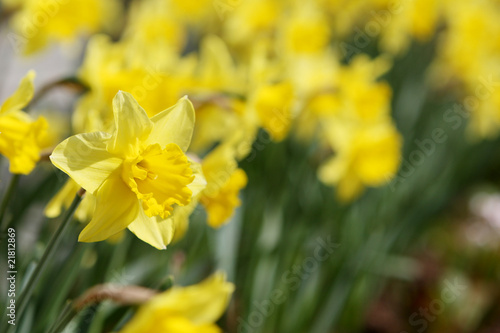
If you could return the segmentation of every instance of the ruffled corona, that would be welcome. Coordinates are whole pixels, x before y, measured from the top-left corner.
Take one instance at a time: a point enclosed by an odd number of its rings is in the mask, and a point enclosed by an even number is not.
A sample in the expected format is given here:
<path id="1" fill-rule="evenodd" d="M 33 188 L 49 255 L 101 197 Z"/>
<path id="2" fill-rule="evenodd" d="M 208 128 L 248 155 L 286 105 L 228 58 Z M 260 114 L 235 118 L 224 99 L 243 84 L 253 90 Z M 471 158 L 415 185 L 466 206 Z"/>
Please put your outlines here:
<path id="1" fill-rule="evenodd" d="M 164 218 L 168 217 L 172 212 L 174 203 L 180 206 L 188 205 L 192 195 L 192 191 L 186 186 L 194 180 L 193 172 L 192 172 L 189 161 L 177 144 L 170 143 L 162 150 L 159 144 L 149 145 L 139 157 L 124 162 L 122 176 L 124 181 L 142 202 L 145 214 L 150 217 L 157 216 Z"/>

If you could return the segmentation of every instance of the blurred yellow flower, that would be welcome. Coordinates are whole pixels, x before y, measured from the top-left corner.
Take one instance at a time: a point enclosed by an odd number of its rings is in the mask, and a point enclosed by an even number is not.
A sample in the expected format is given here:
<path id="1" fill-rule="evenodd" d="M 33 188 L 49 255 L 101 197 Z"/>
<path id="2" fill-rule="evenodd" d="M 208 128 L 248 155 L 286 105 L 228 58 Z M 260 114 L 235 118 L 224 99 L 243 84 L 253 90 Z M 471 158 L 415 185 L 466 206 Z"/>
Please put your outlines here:
<path id="1" fill-rule="evenodd" d="M 350 64 L 339 69 L 337 85 L 331 94 L 322 97 L 321 94 L 315 98 L 311 107 L 316 108 L 322 108 L 318 110 L 324 116 L 334 116 L 338 119 L 356 124 L 375 124 L 390 121 L 390 117 L 392 90 L 388 84 L 384 82 L 378 81 L 378 78 L 390 68 L 390 61 L 384 57 L 380 57 L 373 60 L 366 56 L 362 55 L 353 58 Z M 331 107 L 330 111 L 326 110 L 325 107 Z"/>
<path id="2" fill-rule="evenodd" d="M 330 28 L 326 19 L 318 9 L 317 9 L 307 5 L 298 8 L 298 14 L 296 14 L 286 21 L 284 29 L 285 46 L 287 51 L 293 54 L 310 54 L 319 53 L 325 49 L 329 43 L 330 39 Z"/>
<path id="3" fill-rule="evenodd" d="M 244 44 L 248 42 L 254 41 L 256 36 L 260 36 L 270 34 L 272 30 L 277 24 L 279 20 L 279 13 L 281 6 L 281 2 L 270 0 L 249 0 L 242 1 L 228 12 L 228 16 L 225 21 L 224 30 L 224 35 L 229 42 L 237 44 Z"/>
<path id="4" fill-rule="evenodd" d="M 47 0 L 27 0 L 22 2 L 21 10 L 17 11 L 11 21 L 11 24 L 16 34 L 15 39 L 16 44 L 21 48 L 24 53 L 29 54 L 38 51 L 52 41 L 63 41 L 68 42 L 76 40 L 79 35 L 87 35 L 98 32 L 104 28 L 111 30 L 116 27 L 116 18 L 119 16 L 121 8 L 118 1 L 114 0 L 98 1 L 100 0 L 69 0 L 65 1 Z"/>
<path id="5" fill-rule="evenodd" d="M 438 49 L 438 56 L 434 61 L 432 70 L 434 85 L 442 87 L 446 87 L 452 84 L 456 86 L 456 79 L 460 82 L 464 98 L 463 103 L 470 114 L 469 131 L 473 139 L 497 137 L 500 127 L 500 94 L 497 88 L 496 78 L 500 75 L 499 57 L 500 53 L 500 42 L 490 37 L 500 34 L 500 11 L 497 3 L 493 1 L 463 1 L 459 2 L 443 1 L 447 25 L 442 35 Z"/>
<path id="6" fill-rule="evenodd" d="M 90 40 L 82 67 L 79 72 L 80 79 L 91 89 L 79 102 L 76 113 L 86 113 L 90 106 L 97 110 L 105 122 L 112 119 L 111 107 L 113 98 L 119 90 L 128 91 L 145 109 L 150 117 L 158 113 L 176 102 L 185 92 L 186 88 L 192 80 L 190 76 L 194 64 L 188 59 L 181 63 L 171 52 L 157 52 L 162 49 L 148 48 L 128 42 L 113 43 L 108 36 L 96 35 Z M 161 57 L 161 61 L 157 61 L 157 56 Z M 137 47 L 141 51 L 136 51 Z"/>
<path id="7" fill-rule="evenodd" d="M 247 177 L 245 172 L 237 167 L 236 156 L 236 151 L 230 142 L 219 146 L 206 156 L 202 163 L 203 172 L 207 181 L 207 187 L 204 189 L 200 198 L 200 202 L 207 211 L 209 225 L 214 228 L 222 226 L 232 215 L 235 208 L 239 206 L 241 202 L 238 197 L 240 190 L 246 186 L 247 182 Z"/>
<path id="8" fill-rule="evenodd" d="M 136 2 L 132 3 L 130 22 L 125 30 L 123 40 L 132 42 L 135 47 L 151 49 L 152 44 L 157 49 L 164 50 L 170 48 L 178 51 L 182 50 L 187 38 L 187 33 L 186 29 L 176 18 L 172 10 L 172 6 L 168 1 L 162 0 L 145 0 L 147 1 Z"/>
<path id="9" fill-rule="evenodd" d="M 42 116 L 35 120 L 20 109 L 28 105 L 33 96 L 34 91 L 33 82 L 35 75 L 34 71 L 30 71 L 22 80 L 18 88 L 2 105 L 0 111 L 0 153 L 9 159 L 10 165 L 10 172 L 18 174 L 29 174 L 33 169 L 40 158 L 40 154 L 46 133 L 47 127 L 47 122 Z"/>
<path id="10" fill-rule="evenodd" d="M 53 164 L 69 175 L 81 186 L 96 197 L 96 208 L 93 218 L 80 235 L 79 240 L 85 242 L 101 241 L 128 227 L 134 233 L 142 240 L 160 249 L 164 249 L 171 240 L 173 232 L 171 220 L 166 219 L 171 216 L 175 206 L 184 206 L 190 203 L 192 197 L 204 188 L 205 182 L 202 175 L 194 173 L 191 167 L 192 163 L 185 154 L 190 142 L 194 125 L 194 109 L 187 98 L 183 98 L 174 106 L 149 119 L 146 113 L 128 92 L 119 92 L 113 100 L 114 122 L 115 129 L 113 133 L 98 132 L 74 135 L 57 146 L 51 156 Z"/>
<path id="11" fill-rule="evenodd" d="M 190 23 L 194 23 L 199 24 L 203 22 L 209 14 L 215 14 L 214 5 L 213 0 L 169 0 L 172 6 L 172 10 L 175 12 L 176 16 L 181 18 Z"/>
<path id="12" fill-rule="evenodd" d="M 215 274 L 198 284 L 186 287 L 174 287 L 154 297 L 142 306 L 129 322 L 125 326 L 119 333 L 149 333 L 153 332 L 164 333 L 217 333 L 222 332 L 214 323 L 221 317 L 227 307 L 234 289 L 234 285 L 226 281 L 224 273 L 215 273 Z"/>
<path id="13" fill-rule="evenodd" d="M 382 124 L 374 126 L 365 126 L 358 128 L 351 127 L 331 121 L 325 130 L 329 143 L 334 151 L 334 156 L 324 163 L 319 170 L 319 179 L 326 184 L 337 186 L 337 193 L 339 198 L 344 201 L 350 201 L 356 198 L 362 191 L 365 186 L 381 186 L 390 181 L 395 175 L 400 165 L 402 140 L 401 136 L 391 124 Z"/>
<path id="14" fill-rule="evenodd" d="M 427 0 L 409 0 L 400 4 L 397 10 L 392 12 L 386 10 L 388 18 L 384 17 L 380 28 L 384 27 L 381 33 L 380 46 L 383 51 L 393 54 L 400 54 L 406 52 L 411 42 L 412 37 L 422 42 L 426 42 L 431 39 L 438 24 L 441 13 L 443 1 Z M 389 1 L 387 1 L 387 7 L 395 6 Z"/>
<path id="15" fill-rule="evenodd" d="M 288 133 L 291 125 L 293 116 L 292 111 L 294 96 L 293 85 L 289 82 L 285 81 L 277 84 L 263 84 L 256 90 L 253 102 L 253 106 L 260 121 L 261 126 L 268 132 L 275 141 L 280 141 L 284 139 Z"/>
<path id="16" fill-rule="evenodd" d="M 303 138 L 309 138 L 316 133 L 319 124 L 334 119 L 337 123 L 346 124 L 350 126 L 375 125 L 390 122 L 392 90 L 386 82 L 379 81 L 379 77 L 389 69 L 391 65 L 389 60 L 383 56 L 372 60 L 368 56 L 362 55 L 354 57 L 348 65 L 337 67 L 329 61 L 321 61 L 325 55 L 320 57 L 314 57 L 319 63 L 324 65 L 326 71 L 331 77 L 320 76 L 320 71 L 314 67 L 319 73 L 310 79 L 317 78 L 316 83 L 312 86 L 316 88 L 312 90 L 303 89 L 303 95 L 307 102 L 298 118 L 296 132 Z"/>

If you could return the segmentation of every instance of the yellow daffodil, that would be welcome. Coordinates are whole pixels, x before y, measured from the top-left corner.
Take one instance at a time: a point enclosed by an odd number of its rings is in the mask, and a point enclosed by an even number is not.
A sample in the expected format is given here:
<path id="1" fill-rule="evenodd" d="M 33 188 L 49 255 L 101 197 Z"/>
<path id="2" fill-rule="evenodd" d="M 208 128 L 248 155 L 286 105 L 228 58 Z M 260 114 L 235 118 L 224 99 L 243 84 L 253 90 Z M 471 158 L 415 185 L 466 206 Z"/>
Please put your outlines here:
<path id="1" fill-rule="evenodd" d="M 392 90 L 388 84 L 377 80 L 381 75 L 388 71 L 391 66 L 390 62 L 387 58 L 381 57 L 371 60 L 367 57 L 363 56 L 357 56 L 352 60 L 351 64 L 340 71 L 339 86 L 341 93 L 344 97 L 344 112 L 349 112 L 360 121 L 365 122 L 379 122 L 377 121 L 388 119 L 390 114 L 390 103 L 392 95 Z"/>
<path id="2" fill-rule="evenodd" d="M 451 82 L 455 87 L 457 79 L 462 85 L 464 96 L 463 104 L 469 113 L 470 111 L 469 133 L 473 139 L 492 138 L 498 135 L 500 127 L 500 94 L 496 87 L 495 78 L 500 75 L 499 58 L 500 44 L 497 40 L 492 41 L 491 37 L 500 34 L 500 12 L 498 8 L 498 4 L 492 1 L 464 1 L 458 2 L 444 1 L 444 12 L 447 24 L 446 28 L 442 35 L 438 49 L 438 56 L 433 65 L 432 70 L 434 84 L 441 87 L 449 87 Z M 467 45 L 466 49 L 462 45 Z M 469 118 L 466 113 L 465 117 Z"/>
<path id="3" fill-rule="evenodd" d="M 235 136 L 237 132 L 243 132 L 247 126 L 255 122 L 249 119 L 253 116 L 242 99 L 247 89 L 243 69 L 237 67 L 225 43 L 218 37 L 209 35 L 202 41 L 199 60 L 195 73 L 195 84 L 189 88 L 190 95 L 196 96 L 195 102 L 200 106 L 196 108 L 196 125 L 191 148 L 192 152 L 204 152 L 218 143 Z"/>
<path id="4" fill-rule="evenodd" d="M 373 9 L 373 3 L 380 0 L 352 0 L 348 1 L 340 0 L 320 0 L 323 4 L 323 8 L 333 16 L 330 20 L 336 34 L 343 36 L 351 32 L 356 23 L 359 23 L 360 19 L 368 12 Z"/>
<path id="5" fill-rule="evenodd" d="M 168 290 L 154 297 L 142 306 L 130 321 L 123 328 L 120 333 L 218 333 L 223 332 L 214 323 L 221 317 L 229 303 L 234 287 L 232 283 L 227 282 L 224 273 L 217 273 L 198 284 L 186 287 L 179 287 L 175 286 Z"/>
<path id="6" fill-rule="evenodd" d="M 98 1 L 100 0 L 69 0 L 65 1 L 47 0 L 27 0 L 22 2 L 21 10 L 17 11 L 12 19 L 11 24 L 15 32 L 12 42 L 24 52 L 30 54 L 39 50 L 52 41 L 62 41 L 66 42 L 75 41 L 79 35 L 87 35 L 98 32 L 104 28 L 111 30 L 117 26 L 116 21 L 120 13 L 120 6 L 118 1 L 114 0 Z"/>
<path id="7" fill-rule="evenodd" d="M 350 64 L 339 68 L 337 78 L 333 85 L 327 85 L 323 91 L 320 90 L 310 98 L 309 104 L 307 107 L 312 114 L 316 116 L 318 120 L 334 117 L 339 121 L 357 124 L 375 124 L 390 121 L 390 117 L 392 90 L 387 83 L 378 81 L 379 76 L 386 72 L 390 67 L 390 61 L 383 57 L 372 60 L 365 56 L 357 56 L 352 59 Z"/>
<path id="8" fill-rule="evenodd" d="M 201 24 L 210 15 L 214 16 L 215 12 L 214 8 L 214 4 L 212 0 L 170 0 L 169 2 L 171 3 L 173 12 L 175 13 L 175 17 L 180 18 L 190 23 Z"/>
<path id="9" fill-rule="evenodd" d="M 101 241 L 127 228 L 144 241 L 160 249 L 164 249 L 174 235 L 171 217 L 176 207 L 189 205 L 192 197 L 204 188 L 205 182 L 201 174 L 194 173 L 190 161 L 185 154 L 190 142 L 194 125 L 194 110 L 187 97 L 183 98 L 174 106 L 158 114 L 150 119 L 142 108 L 129 93 L 119 92 L 113 100 L 114 122 L 115 129 L 113 133 L 98 132 L 76 135 L 64 141 L 55 148 L 51 156 L 52 163 L 66 173 L 89 193 L 96 196 L 96 208 L 92 219 L 79 236 L 79 240 L 85 242 Z"/>
<path id="10" fill-rule="evenodd" d="M 243 94 L 245 89 L 244 82 L 244 74 L 241 68 L 237 67 L 233 58 L 225 42 L 220 38 L 214 35 L 208 35 L 202 41 L 200 47 L 200 54 L 195 74 L 196 82 L 196 86 L 192 87 L 191 91 L 204 94 L 211 93 L 219 93 L 221 92 L 235 94 Z"/>
<path id="11" fill-rule="evenodd" d="M 155 61 L 150 62 L 152 58 L 156 59 L 157 52 L 153 52 L 151 48 L 141 47 L 141 51 L 136 51 L 137 45 L 126 42 L 112 43 L 109 37 L 102 35 L 97 35 L 90 40 L 84 62 L 79 72 L 80 79 L 91 89 L 80 101 L 77 106 L 77 114 L 86 114 L 90 105 L 96 111 L 105 122 L 112 119 L 111 107 L 113 98 L 120 89 L 130 92 L 134 97 L 145 109 L 150 117 L 158 113 L 176 102 L 182 95 L 191 81 L 190 74 L 194 64 L 188 59 L 180 64 L 175 56 L 162 52 L 162 63 Z M 79 118 L 88 120 L 87 117 L 79 115 Z M 147 57 L 143 58 L 143 53 L 148 53 Z M 151 63 L 157 63 L 154 67 Z"/>
<path id="12" fill-rule="evenodd" d="M 288 133 L 292 122 L 293 115 L 292 110 L 294 98 L 294 93 L 292 84 L 286 81 L 275 84 L 265 84 L 259 87 L 255 93 L 253 104 L 253 106 L 260 121 L 261 126 L 268 132 L 275 141 L 280 141 L 284 139 Z"/>
<path id="13" fill-rule="evenodd" d="M 350 201 L 356 198 L 362 191 L 365 186 L 379 187 L 383 185 L 392 179 L 400 166 L 402 141 L 401 136 L 391 124 L 384 124 L 355 128 L 331 121 L 325 130 L 330 144 L 334 151 L 334 156 L 323 164 L 319 171 L 319 179 L 326 184 L 337 186 L 337 193 L 339 198 L 344 201 Z"/>
<path id="14" fill-rule="evenodd" d="M 130 22 L 124 34 L 124 40 L 131 40 L 135 47 L 146 48 L 150 49 L 153 44 L 155 48 L 164 50 L 170 48 L 177 50 L 181 50 L 185 43 L 187 32 L 185 27 L 177 21 L 173 13 L 172 6 L 168 1 L 162 0 L 148 0 L 139 2 L 132 3 Z"/>
<path id="15" fill-rule="evenodd" d="M 192 151 L 197 153 L 205 151 L 216 143 L 223 141 L 235 132 L 240 130 L 244 119 L 241 115 L 234 111 L 236 108 L 231 106 L 233 105 L 230 100 L 227 109 L 213 103 L 207 103 L 196 109 L 196 117 L 197 121 L 191 147 Z"/>
<path id="16" fill-rule="evenodd" d="M 47 123 L 43 116 L 35 120 L 22 110 L 30 101 L 33 96 L 34 89 L 33 84 L 35 73 L 31 70 L 22 80 L 17 90 L 2 105 L 0 111 L 0 153 L 9 159 L 10 163 L 10 172 L 18 174 L 29 174 L 33 169 L 40 158 L 40 154 L 46 133 Z"/>
<path id="17" fill-rule="evenodd" d="M 232 43 L 238 44 L 247 43 L 255 39 L 255 36 L 269 35 L 279 20 L 279 14 L 281 6 L 280 2 L 271 0 L 250 0 L 243 1 L 229 10 L 222 11 L 222 15 L 226 18 L 224 29 L 226 39 Z"/>
<path id="18" fill-rule="evenodd" d="M 413 37 L 422 42 L 427 42 L 432 38 L 440 17 L 442 1 L 428 0 L 409 0 L 400 4 L 396 12 L 391 12 L 384 8 L 384 14 L 375 16 L 382 24 L 380 26 L 380 46 L 383 51 L 396 55 L 406 52 Z M 391 8 L 393 5 L 389 0 L 385 6 Z"/>
<path id="19" fill-rule="evenodd" d="M 201 204 L 205 207 L 208 217 L 208 224 L 213 227 L 221 227 L 232 215 L 235 208 L 239 206 L 241 202 L 238 197 L 240 190 L 246 186 L 247 182 L 247 177 L 245 172 L 237 167 L 237 163 L 235 159 L 236 151 L 231 144 L 222 144 L 205 157 L 202 163 L 203 172 L 207 180 L 207 186 L 202 193 L 200 200 Z"/>
<path id="20" fill-rule="evenodd" d="M 331 33 L 330 28 L 326 19 L 317 8 L 313 8 L 309 2 L 297 9 L 298 14 L 294 14 L 290 19 L 286 21 L 284 29 L 284 44 L 287 51 L 293 54 L 306 55 L 317 53 L 320 53 L 328 45 Z"/>

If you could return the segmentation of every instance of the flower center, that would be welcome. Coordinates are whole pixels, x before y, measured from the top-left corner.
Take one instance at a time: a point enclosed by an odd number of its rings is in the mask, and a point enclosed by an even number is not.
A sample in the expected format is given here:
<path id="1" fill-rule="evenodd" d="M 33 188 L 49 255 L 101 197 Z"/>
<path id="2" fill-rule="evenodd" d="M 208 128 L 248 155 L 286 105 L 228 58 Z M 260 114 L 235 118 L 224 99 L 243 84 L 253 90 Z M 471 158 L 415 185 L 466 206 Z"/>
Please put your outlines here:
<path id="1" fill-rule="evenodd" d="M 194 179 L 194 175 L 190 167 L 190 163 L 185 155 L 178 145 L 171 143 L 162 150 L 159 144 L 154 144 L 147 147 L 143 151 L 136 159 L 125 160 L 122 172 L 122 177 L 124 181 L 142 202 L 145 213 L 148 217 L 159 216 L 166 218 L 172 213 L 174 203 L 180 206 L 186 206 L 190 201 L 192 194 L 191 190 L 187 187 Z"/>

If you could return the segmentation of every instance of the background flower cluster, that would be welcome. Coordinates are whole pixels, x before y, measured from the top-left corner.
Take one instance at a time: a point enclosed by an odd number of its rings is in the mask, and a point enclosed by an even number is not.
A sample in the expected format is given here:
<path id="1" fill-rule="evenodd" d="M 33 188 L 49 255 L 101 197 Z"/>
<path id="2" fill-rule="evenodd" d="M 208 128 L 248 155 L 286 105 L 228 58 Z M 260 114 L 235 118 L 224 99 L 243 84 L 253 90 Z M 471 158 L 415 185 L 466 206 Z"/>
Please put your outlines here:
<path id="1" fill-rule="evenodd" d="M 498 255 L 500 240 L 498 189 L 500 110 L 500 3 L 495 0 L 304 0 L 2 0 L 0 14 L 3 82 L 0 115 L 0 181 L 2 233 L 14 226 L 18 235 L 19 277 L 27 282 L 59 223 L 84 188 L 85 194 L 64 237 L 19 320 L 25 331 L 42 332 L 59 321 L 67 299 L 76 299 L 93 286 L 108 283 L 166 291 L 140 307 L 131 321 L 130 303 L 104 302 L 80 309 L 67 328 L 83 332 L 136 331 L 149 329 L 152 318 L 143 313 L 170 313 L 162 330 L 176 332 L 181 328 L 211 332 L 218 326 L 228 332 L 432 332 L 496 332 L 500 326 Z M 177 313 L 167 305 L 182 298 L 188 307 L 216 309 L 191 316 L 188 310 Z M 189 290 L 218 299 L 219 303 L 191 301 Z M 65 74 L 46 80 L 46 73 L 67 66 Z M 178 293 L 172 284 L 196 284 Z M 476 310 L 463 313 L 469 303 Z"/>

